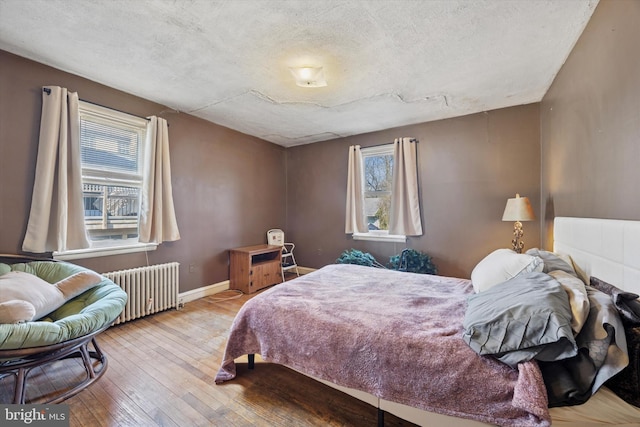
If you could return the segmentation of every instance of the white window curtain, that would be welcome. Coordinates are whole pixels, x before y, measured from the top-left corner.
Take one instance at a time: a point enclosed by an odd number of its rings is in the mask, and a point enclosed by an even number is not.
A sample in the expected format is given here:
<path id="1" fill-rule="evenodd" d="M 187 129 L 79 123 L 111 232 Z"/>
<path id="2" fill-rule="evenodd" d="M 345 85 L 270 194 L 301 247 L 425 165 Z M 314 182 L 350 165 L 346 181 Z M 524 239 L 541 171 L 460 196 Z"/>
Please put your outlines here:
<path id="1" fill-rule="evenodd" d="M 347 187 L 346 204 L 346 209 L 345 234 L 359 233 L 367 233 L 368 229 L 365 223 L 364 212 L 364 196 L 362 178 L 362 157 L 361 150 L 359 145 L 349 146 Z"/>
<path id="2" fill-rule="evenodd" d="M 177 224 L 172 194 L 170 159 L 169 150 L 168 125 L 166 120 L 155 116 L 151 116 L 148 123 L 144 157 L 143 187 L 142 192 L 139 231 L 139 241 L 145 243 L 161 243 L 165 241 L 172 241 L 179 240 L 180 236 Z"/>
<path id="3" fill-rule="evenodd" d="M 423 234 L 420 213 L 417 171 L 417 150 L 416 148 L 417 142 L 414 138 L 401 138 L 395 139 L 394 144 L 393 184 L 389 225 L 389 233 L 398 235 L 415 236 Z"/>
<path id="4" fill-rule="evenodd" d="M 30 212 L 27 229 L 22 249 L 27 252 L 38 253 L 88 248 L 90 245 L 84 220 L 80 147 L 79 134 L 80 124 L 78 108 L 78 94 L 56 86 L 45 86 L 43 90 L 43 100 L 35 178 Z"/>

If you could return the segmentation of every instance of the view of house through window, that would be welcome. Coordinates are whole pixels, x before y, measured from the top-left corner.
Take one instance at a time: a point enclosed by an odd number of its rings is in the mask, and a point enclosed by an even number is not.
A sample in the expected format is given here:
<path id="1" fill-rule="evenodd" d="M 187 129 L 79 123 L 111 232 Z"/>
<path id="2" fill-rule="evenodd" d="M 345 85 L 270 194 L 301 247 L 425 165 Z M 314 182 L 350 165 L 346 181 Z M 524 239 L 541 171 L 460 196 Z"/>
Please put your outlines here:
<path id="1" fill-rule="evenodd" d="M 393 169 L 393 144 L 386 145 L 362 149 L 363 166 L 364 200 L 364 209 L 369 232 L 375 234 L 388 233 L 389 216 L 391 200 Z"/>
<path id="2" fill-rule="evenodd" d="M 138 243 L 138 220 L 142 182 L 142 151 L 145 139 L 147 120 L 85 102 L 80 102 L 80 137 L 83 185 L 83 195 L 85 222 L 93 247 L 121 246 Z"/>

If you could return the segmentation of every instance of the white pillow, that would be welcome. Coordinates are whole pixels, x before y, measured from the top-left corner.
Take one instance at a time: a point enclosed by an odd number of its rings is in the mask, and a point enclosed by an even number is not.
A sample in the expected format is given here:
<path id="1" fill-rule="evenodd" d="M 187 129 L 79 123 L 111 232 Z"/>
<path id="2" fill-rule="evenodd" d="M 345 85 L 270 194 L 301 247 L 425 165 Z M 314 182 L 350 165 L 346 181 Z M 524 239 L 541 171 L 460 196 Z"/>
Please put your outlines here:
<path id="1" fill-rule="evenodd" d="M 523 273 L 536 271 L 541 272 L 544 266 L 542 259 L 536 256 L 524 254 L 518 254 L 514 251 L 510 249 L 497 249 L 487 256 L 476 265 L 471 274 L 472 285 L 476 293 L 481 292 Z"/>
<path id="2" fill-rule="evenodd" d="M 20 271 L 11 271 L 0 276 L 0 323 L 6 324 L 27 322 L 39 319 L 55 310 L 71 299 L 102 282 L 102 276 L 92 271 L 81 271 L 52 284 L 35 275 Z"/>
<path id="3" fill-rule="evenodd" d="M 571 326 L 575 336 L 580 332 L 590 312 L 590 304 L 586 288 L 582 280 L 572 275 L 560 270 L 557 270 L 547 273 L 556 279 L 561 285 L 563 287 L 569 298 L 572 314 Z"/>

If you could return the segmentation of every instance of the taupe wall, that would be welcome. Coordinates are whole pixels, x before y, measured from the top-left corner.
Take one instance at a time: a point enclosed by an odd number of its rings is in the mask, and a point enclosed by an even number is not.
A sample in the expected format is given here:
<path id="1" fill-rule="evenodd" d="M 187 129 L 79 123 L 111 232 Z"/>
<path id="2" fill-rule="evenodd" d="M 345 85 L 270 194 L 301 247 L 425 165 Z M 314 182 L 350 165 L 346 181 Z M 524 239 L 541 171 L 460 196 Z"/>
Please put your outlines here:
<path id="1" fill-rule="evenodd" d="M 345 204 L 348 146 L 359 143 L 362 147 L 391 142 L 397 137 L 408 136 L 417 138 L 424 235 L 409 239 L 406 246 L 426 252 L 432 256 L 441 274 L 468 278 L 476 263 L 493 249 L 510 246 L 513 224 L 500 221 L 507 198 L 514 197 L 516 192 L 529 197 L 535 210 L 539 210 L 540 178 L 539 114 L 538 104 L 534 104 L 405 127 L 287 149 L 287 180 L 288 184 L 287 213 L 288 240 L 295 241 L 298 264 L 316 268 L 335 261 L 345 249 L 353 248 L 369 252 L 384 263 L 404 248 L 404 244 L 355 241 L 344 233 Z M 525 223 L 525 241 L 527 249 L 539 245 L 539 222 Z"/>
<path id="2" fill-rule="evenodd" d="M 181 240 L 162 244 L 157 250 L 148 253 L 148 262 L 153 264 L 168 261 L 181 262 L 180 288 L 182 292 L 228 279 L 228 248 L 266 242 L 266 229 L 285 226 L 285 155 L 282 147 L 221 127 L 185 114 L 171 113 L 168 108 L 67 73 L 0 51 L 0 183 L 0 253 L 20 253 L 29 213 L 36 160 L 41 104 L 41 86 L 58 85 L 79 93 L 80 98 L 141 116 L 158 115 L 167 119 L 169 124 L 174 196 Z M 130 255 L 112 256 L 73 261 L 101 272 L 143 265 L 147 263 L 144 252 Z"/>
<path id="3" fill-rule="evenodd" d="M 334 262 L 341 252 L 351 247 L 370 252 L 383 262 L 406 247 L 402 244 L 354 241 L 344 233 L 344 214 L 347 149 L 352 143 L 367 146 L 390 142 L 397 136 L 411 136 L 419 139 L 419 173 L 423 204 L 424 236 L 409 239 L 407 246 L 424 251 L 433 256 L 441 274 L 468 278 L 474 265 L 491 250 L 510 245 L 512 224 L 500 221 L 505 202 L 517 192 L 530 198 L 535 209 L 540 208 L 540 188 L 539 107 L 535 104 L 410 126 L 287 149 L 232 131 L 185 114 L 171 112 L 168 108 L 61 71 L 0 51 L 0 82 L 3 95 L 0 100 L 0 178 L 6 185 L 0 186 L 0 252 L 20 252 L 30 205 L 36 156 L 42 85 L 55 84 L 77 91 L 83 99 L 142 116 L 156 114 L 169 119 L 174 196 L 182 240 L 161 245 L 159 249 L 148 254 L 150 264 L 174 260 L 181 263 L 181 292 L 228 279 L 228 248 L 264 242 L 266 230 L 273 227 L 285 228 L 288 240 L 295 241 L 299 265 L 317 267 Z M 76 262 L 99 271 L 108 271 L 147 264 L 145 253 L 80 260 Z M 527 247 L 539 246 L 538 222 L 525 224 Z"/>
<path id="4" fill-rule="evenodd" d="M 550 222 L 555 215 L 640 219 L 640 61 L 637 43 L 640 38 L 640 2 L 633 0 L 601 0 L 587 28 L 541 103 L 395 129 L 294 148 L 288 150 L 186 115 L 168 112 L 167 108 L 67 73 L 0 51 L 0 252 L 19 253 L 29 210 L 37 147 L 42 85 L 56 84 L 79 92 L 81 98 L 143 116 L 155 114 L 169 119 L 175 196 L 182 241 L 164 244 L 149 255 L 149 263 L 177 260 L 182 264 L 181 291 L 228 279 L 227 248 L 264 241 L 264 230 L 273 227 L 286 228 L 288 240 L 296 241 L 299 264 L 316 268 L 334 261 L 342 251 L 352 247 L 370 252 L 384 262 L 405 245 L 354 241 L 343 233 L 347 146 L 354 144 L 366 146 L 389 142 L 402 135 L 419 138 L 419 159 L 425 235 L 409 239 L 407 246 L 431 253 L 442 274 L 467 277 L 477 261 L 493 248 L 509 246 L 512 224 L 499 221 L 507 198 L 518 192 L 531 198 L 535 210 L 543 213 L 540 223 L 525 223 L 527 247 L 552 245 Z M 77 262 L 100 271 L 131 267 L 147 263 L 144 254 L 89 259 Z"/>
<path id="5" fill-rule="evenodd" d="M 640 0 L 601 0 L 585 30 L 541 104 L 542 207 L 545 217 L 542 239 L 544 247 L 552 248 L 552 220 L 554 216 L 569 216 L 640 220 L 640 46 Z"/>

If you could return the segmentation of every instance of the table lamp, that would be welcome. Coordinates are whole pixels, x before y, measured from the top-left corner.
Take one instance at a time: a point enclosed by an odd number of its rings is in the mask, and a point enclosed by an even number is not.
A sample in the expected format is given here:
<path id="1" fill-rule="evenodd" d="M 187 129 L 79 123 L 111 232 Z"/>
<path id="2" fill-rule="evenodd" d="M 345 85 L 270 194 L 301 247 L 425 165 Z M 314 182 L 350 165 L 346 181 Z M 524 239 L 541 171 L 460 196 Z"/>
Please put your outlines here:
<path id="1" fill-rule="evenodd" d="M 502 219 L 504 221 L 515 221 L 514 226 L 514 237 L 512 241 L 512 248 L 517 253 L 521 253 L 525 243 L 521 240 L 524 234 L 521 221 L 530 221 L 536 219 L 530 203 L 527 197 L 521 197 L 517 193 L 515 198 L 508 198 Z"/>

